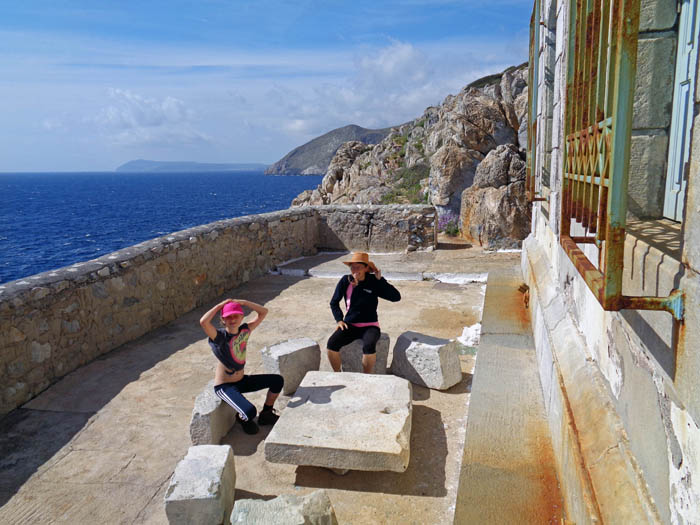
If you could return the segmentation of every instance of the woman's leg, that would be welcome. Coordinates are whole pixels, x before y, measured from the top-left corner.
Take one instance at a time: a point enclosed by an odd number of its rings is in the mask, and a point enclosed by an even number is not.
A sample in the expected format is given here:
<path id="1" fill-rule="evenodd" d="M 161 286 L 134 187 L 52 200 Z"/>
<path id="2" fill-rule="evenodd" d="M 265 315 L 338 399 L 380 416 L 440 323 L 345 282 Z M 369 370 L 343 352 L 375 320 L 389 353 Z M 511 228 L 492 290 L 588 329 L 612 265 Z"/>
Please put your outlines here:
<path id="1" fill-rule="evenodd" d="M 331 335 L 327 343 L 327 355 L 332 368 L 336 372 L 340 372 L 342 363 L 340 353 L 340 349 L 351 342 L 360 337 L 357 328 L 350 326 L 343 330 L 339 328 Z"/>
<path id="2" fill-rule="evenodd" d="M 373 326 L 366 327 L 362 336 L 363 342 L 363 355 L 362 359 L 363 371 L 364 373 L 371 374 L 374 368 L 376 361 L 376 344 L 380 336 L 380 328 Z"/>

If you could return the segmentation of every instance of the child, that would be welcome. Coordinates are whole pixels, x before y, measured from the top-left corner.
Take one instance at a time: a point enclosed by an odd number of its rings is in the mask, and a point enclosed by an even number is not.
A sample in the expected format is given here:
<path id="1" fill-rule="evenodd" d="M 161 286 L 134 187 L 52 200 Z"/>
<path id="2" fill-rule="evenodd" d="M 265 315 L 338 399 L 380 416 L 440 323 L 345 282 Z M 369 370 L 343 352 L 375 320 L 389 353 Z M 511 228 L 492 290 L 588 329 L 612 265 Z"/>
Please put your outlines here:
<path id="1" fill-rule="evenodd" d="M 279 417 L 273 409 L 273 405 L 283 387 L 283 376 L 275 374 L 244 375 L 247 341 L 251 332 L 263 321 L 269 310 L 251 301 L 226 299 L 209 310 L 200 320 L 200 324 L 208 337 L 208 341 L 218 361 L 215 374 L 214 391 L 221 399 L 234 408 L 244 431 L 249 434 L 256 434 L 259 429 L 254 420 L 257 412 L 255 406 L 246 399 L 242 394 L 269 388 L 266 400 L 258 419 L 259 425 L 274 425 Z M 244 315 L 242 305 L 252 309 L 256 314 L 255 318 L 248 323 L 242 323 Z M 220 310 L 223 329 L 216 329 L 212 324 L 213 319 Z"/>

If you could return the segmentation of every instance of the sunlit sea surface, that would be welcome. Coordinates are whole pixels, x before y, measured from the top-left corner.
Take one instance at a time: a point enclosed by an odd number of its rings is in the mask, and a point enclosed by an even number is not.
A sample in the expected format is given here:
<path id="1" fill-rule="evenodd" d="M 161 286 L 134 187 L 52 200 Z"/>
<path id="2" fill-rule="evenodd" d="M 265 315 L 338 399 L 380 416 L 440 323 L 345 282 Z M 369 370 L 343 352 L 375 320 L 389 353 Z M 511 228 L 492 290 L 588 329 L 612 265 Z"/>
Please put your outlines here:
<path id="1" fill-rule="evenodd" d="M 306 189 L 313 189 L 321 182 L 322 176 L 266 176 L 259 172 L 155 173 L 0 173 L 0 283 L 6 282 L 91 259 L 143 241 L 191 227 L 225 219 L 288 208 L 293 198 Z"/>

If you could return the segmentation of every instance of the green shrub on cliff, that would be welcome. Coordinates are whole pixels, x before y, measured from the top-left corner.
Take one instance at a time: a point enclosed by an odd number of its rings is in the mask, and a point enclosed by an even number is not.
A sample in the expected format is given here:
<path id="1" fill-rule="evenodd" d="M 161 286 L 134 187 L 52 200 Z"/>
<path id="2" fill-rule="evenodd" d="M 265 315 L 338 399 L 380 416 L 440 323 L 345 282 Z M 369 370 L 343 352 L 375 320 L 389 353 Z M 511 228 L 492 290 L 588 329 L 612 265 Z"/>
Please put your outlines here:
<path id="1" fill-rule="evenodd" d="M 429 176 L 429 167 L 424 164 L 418 164 L 409 168 L 402 168 L 397 171 L 393 179 L 394 185 L 394 189 L 383 197 L 382 202 L 384 204 L 406 203 L 413 204 L 420 204 L 425 202 L 421 192 L 421 181 Z"/>

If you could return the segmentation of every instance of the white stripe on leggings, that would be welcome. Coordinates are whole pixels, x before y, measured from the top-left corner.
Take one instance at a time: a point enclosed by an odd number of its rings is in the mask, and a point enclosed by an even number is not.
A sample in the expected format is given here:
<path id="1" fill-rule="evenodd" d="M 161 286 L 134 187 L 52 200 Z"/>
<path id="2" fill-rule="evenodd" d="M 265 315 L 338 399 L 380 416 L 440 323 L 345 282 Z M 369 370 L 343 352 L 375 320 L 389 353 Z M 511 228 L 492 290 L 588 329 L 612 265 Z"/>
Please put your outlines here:
<path id="1" fill-rule="evenodd" d="M 226 395 L 225 391 L 223 389 L 219 389 L 214 393 L 224 401 L 235 409 L 239 414 L 240 418 L 244 421 L 248 421 L 248 418 L 244 411 L 233 402 L 230 397 Z"/>

